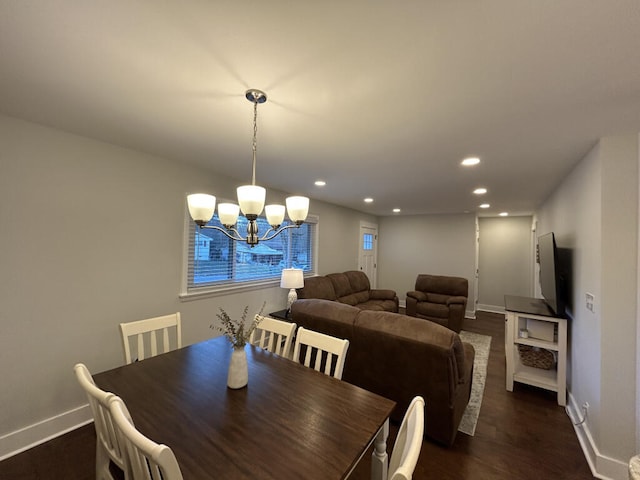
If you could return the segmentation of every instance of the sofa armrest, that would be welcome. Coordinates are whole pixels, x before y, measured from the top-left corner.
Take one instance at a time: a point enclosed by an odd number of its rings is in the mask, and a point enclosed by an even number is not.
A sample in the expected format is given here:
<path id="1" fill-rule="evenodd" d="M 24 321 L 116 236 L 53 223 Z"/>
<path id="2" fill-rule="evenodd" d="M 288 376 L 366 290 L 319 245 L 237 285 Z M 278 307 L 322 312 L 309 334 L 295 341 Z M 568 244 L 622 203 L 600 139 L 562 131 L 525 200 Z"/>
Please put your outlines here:
<path id="1" fill-rule="evenodd" d="M 411 291 L 406 293 L 407 297 L 410 297 L 418 301 L 425 301 L 427 300 L 427 296 L 424 292 L 418 291 Z"/>
<path id="2" fill-rule="evenodd" d="M 369 298 L 376 300 L 393 300 L 397 297 L 395 291 L 387 289 L 371 289 L 369 292 Z"/>
<path id="3" fill-rule="evenodd" d="M 467 298 L 463 296 L 455 296 L 448 299 L 447 300 L 447 306 L 449 306 L 455 304 L 459 304 L 463 305 L 467 302 Z"/>

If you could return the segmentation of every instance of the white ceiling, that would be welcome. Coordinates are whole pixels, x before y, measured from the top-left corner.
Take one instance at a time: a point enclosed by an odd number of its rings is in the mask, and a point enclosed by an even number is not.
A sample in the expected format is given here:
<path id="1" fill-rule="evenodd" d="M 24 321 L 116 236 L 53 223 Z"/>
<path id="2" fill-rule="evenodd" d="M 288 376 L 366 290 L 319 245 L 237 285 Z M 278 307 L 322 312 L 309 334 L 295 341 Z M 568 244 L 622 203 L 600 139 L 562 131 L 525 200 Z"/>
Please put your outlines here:
<path id="1" fill-rule="evenodd" d="M 252 104 L 243 97 L 247 87 L 265 90 L 269 100 L 258 108 L 258 183 L 378 215 L 390 215 L 394 206 L 404 214 L 476 212 L 481 201 L 490 202 L 489 215 L 505 210 L 515 214 L 533 211 L 602 135 L 640 132 L 640 1 L 634 0 L 494 0 L 347 1 L 65 0 L 0 0 L 0 112 L 161 156 L 203 165 L 245 183 L 251 179 Z M 458 163 L 468 155 L 480 156 L 482 163 L 471 170 Z M 481 200 L 470 191 L 482 185 L 490 190 Z M 324 189 L 312 185 L 317 178 L 328 182 Z M 371 205 L 362 203 L 366 195 L 376 199 Z"/>

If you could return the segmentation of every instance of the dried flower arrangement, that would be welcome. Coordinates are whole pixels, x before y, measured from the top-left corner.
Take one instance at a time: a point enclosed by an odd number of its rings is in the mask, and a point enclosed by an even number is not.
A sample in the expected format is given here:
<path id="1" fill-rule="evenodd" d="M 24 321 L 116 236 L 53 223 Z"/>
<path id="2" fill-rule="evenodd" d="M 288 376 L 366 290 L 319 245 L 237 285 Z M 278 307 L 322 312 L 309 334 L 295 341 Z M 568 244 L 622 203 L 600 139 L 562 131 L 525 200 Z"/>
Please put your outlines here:
<path id="1" fill-rule="evenodd" d="M 211 325 L 210 327 L 223 333 L 231 343 L 234 348 L 241 348 L 245 346 L 253 332 L 260 322 L 262 314 L 266 304 L 265 302 L 258 313 L 247 328 L 246 322 L 249 306 L 247 305 L 244 309 L 240 320 L 233 320 L 222 307 L 219 307 L 220 312 L 216 316 L 221 322 L 223 326 L 217 326 Z"/>

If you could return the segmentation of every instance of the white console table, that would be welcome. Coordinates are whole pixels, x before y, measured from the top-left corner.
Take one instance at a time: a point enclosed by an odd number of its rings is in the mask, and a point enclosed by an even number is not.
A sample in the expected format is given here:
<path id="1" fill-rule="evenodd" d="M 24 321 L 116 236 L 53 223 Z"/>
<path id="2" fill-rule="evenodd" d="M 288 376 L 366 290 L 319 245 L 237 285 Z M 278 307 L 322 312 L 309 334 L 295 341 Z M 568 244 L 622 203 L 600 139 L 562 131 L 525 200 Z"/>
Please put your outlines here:
<path id="1" fill-rule="evenodd" d="M 562 406 L 566 406 L 566 374 L 567 340 L 567 320 L 554 315 L 545 302 L 541 299 L 506 295 L 505 300 L 506 319 L 505 342 L 506 364 L 506 390 L 513 391 L 514 381 L 527 384 L 557 392 L 557 403 Z M 557 362 L 556 367 L 549 370 L 527 366 L 521 363 L 518 348 L 519 344 L 550 350 L 557 353 Z M 526 329 L 527 319 L 553 323 L 554 327 L 554 337 L 552 341 L 533 338 L 523 338 L 518 334 L 522 329 Z"/>

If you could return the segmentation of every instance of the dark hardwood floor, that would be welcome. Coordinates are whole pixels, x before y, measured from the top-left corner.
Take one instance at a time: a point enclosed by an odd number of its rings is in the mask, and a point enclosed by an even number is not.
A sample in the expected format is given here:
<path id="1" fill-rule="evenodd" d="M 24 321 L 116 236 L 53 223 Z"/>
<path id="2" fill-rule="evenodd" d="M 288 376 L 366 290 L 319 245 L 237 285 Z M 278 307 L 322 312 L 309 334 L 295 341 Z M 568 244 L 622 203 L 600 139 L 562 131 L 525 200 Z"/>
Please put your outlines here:
<path id="1" fill-rule="evenodd" d="M 476 320 L 465 320 L 464 330 L 492 336 L 485 390 L 477 428 L 473 437 L 458 433 L 454 445 L 448 449 L 427 441 L 423 442 L 420 458 L 413 479 L 475 479 L 562 479 L 573 480 L 593 478 L 570 421 L 563 408 L 557 405 L 555 393 L 517 384 L 512 393 L 505 390 L 504 316 L 479 311 Z M 30 450 L 0 462 L 0 480 L 66 479 L 81 480 L 95 479 L 95 434 L 92 424 L 78 429 Z M 370 456 L 368 453 L 350 478 L 358 479 L 370 479 Z M 392 424 L 388 448 L 391 452 L 398 425 Z"/>

